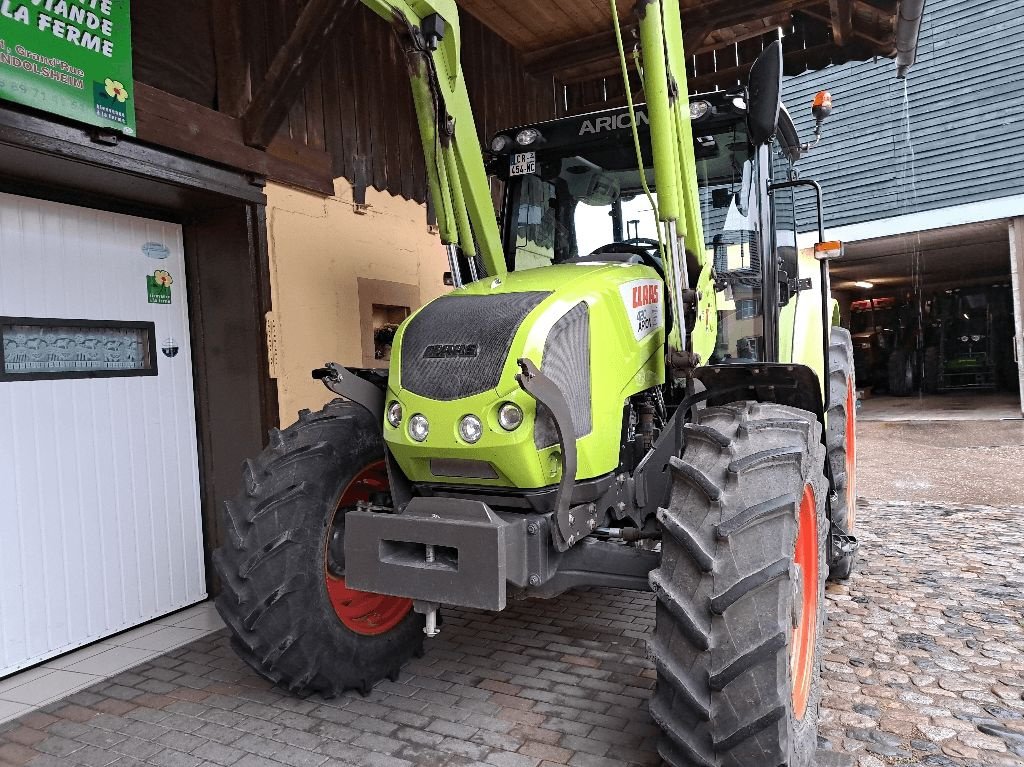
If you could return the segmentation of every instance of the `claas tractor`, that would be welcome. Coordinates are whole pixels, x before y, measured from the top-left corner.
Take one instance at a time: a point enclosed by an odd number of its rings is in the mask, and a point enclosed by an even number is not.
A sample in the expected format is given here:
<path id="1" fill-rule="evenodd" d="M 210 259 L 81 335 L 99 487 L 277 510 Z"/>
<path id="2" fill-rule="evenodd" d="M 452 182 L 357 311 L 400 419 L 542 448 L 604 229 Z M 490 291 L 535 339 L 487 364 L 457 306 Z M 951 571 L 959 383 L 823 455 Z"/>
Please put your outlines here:
<path id="1" fill-rule="evenodd" d="M 340 398 L 283 430 L 272 430 L 264 453 L 245 463 L 240 494 L 225 504 L 226 541 L 213 557 L 223 588 L 216 602 L 242 658 L 267 679 L 299 694 L 335 695 L 392 677 L 442 629 L 442 612 L 449 607 L 501 611 L 512 600 L 556 597 L 580 585 L 648 590 L 656 596 L 656 622 L 648 646 L 658 677 L 649 712 L 663 733 L 658 750 L 669 765 L 810 765 L 815 754 L 826 577 L 848 578 L 856 556 L 853 348 L 829 289 L 828 262 L 842 253 L 839 242 L 799 249 L 795 228 L 798 191 L 812 191 L 820 221 L 820 188 L 792 170 L 805 147 L 780 99 L 782 48 L 773 42 L 754 66 L 748 86 L 692 98 L 687 92 L 678 3 L 642 2 L 639 44 L 647 104 L 513 128 L 494 135 L 482 156 L 458 63 L 458 15 L 452 2 L 369 2 L 404 39 L 441 239 L 448 244 L 453 290 L 412 313 L 395 331 L 387 374 L 327 364 L 313 373 Z M 492 182 L 503 190 L 499 216 L 492 210 Z M 824 95 L 814 106 L 821 120 L 829 109 Z"/>

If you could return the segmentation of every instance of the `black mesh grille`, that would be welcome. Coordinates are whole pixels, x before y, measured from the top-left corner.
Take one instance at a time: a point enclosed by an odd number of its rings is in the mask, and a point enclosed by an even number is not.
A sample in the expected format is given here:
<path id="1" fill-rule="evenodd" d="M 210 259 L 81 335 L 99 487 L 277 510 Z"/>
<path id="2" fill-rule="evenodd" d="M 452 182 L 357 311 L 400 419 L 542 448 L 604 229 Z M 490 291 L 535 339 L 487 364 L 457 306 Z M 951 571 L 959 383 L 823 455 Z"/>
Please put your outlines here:
<path id="1" fill-rule="evenodd" d="M 592 431 L 590 371 L 589 312 L 587 303 L 581 302 L 556 322 L 546 340 L 541 371 L 560 388 L 566 399 L 571 415 L 576 438 L 584 437 Z M 549 410 L 539 406 L 535 429 L 535 446 L 541 448 L 557 443 L 557 433 Z"/>
<path id="2" fill-rule="evenodd" d="M 475 395 L 497 386 L 515 334 L 529 313 L 542 301 L 549 296 L 550 292 L 527 292 L 484 296 L 453 295 L 440 298 L 429 304 L 411 320 L 404 331 L 401 350 L 401 386 L 416 394 L 436 400 L 448 401 Z"/>

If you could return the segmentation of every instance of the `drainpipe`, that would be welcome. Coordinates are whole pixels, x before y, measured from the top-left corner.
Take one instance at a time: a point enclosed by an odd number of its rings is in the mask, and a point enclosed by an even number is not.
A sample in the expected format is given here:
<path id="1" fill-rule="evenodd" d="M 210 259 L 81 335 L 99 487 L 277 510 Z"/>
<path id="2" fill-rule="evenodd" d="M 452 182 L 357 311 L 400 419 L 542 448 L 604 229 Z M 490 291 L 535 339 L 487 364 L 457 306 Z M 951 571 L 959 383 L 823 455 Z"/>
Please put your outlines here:
<path id="1" fill-rule="evenodd" d="M 908 71 L 916 61 L 918 42 L 924 10 L 926 0 L 902 0 L 899 4 L 896 31 L 897 52 L 896 57 L 898 78 L 904 79 Z"/>

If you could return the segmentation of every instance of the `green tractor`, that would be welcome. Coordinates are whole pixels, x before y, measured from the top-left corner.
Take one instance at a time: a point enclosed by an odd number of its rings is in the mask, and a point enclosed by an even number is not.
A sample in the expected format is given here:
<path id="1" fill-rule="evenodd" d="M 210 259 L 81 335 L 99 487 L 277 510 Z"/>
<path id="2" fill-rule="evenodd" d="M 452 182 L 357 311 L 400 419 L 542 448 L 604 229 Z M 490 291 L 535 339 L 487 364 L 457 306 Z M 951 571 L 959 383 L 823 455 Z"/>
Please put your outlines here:
<path id="1" fill-rule="evenodd" d="M 487 165 L 504 189 L 498 226 L 457 61 L 457 17 L 452 3 L 369 2 L 404 31 L 441 235 L 449 243 L 454 290 L 416 311 L 396 330 L 387 375 L 330 364 L 313 373 L 342 398 L 272 434 L 267 449 L 244 467 L 242 491 L 225 505 L 228 539 L 213 557 L 223 588 L 216 602 L 242 658 L 264 677 L 299 694 L 335 695 L 394 677 L 441 629 L 438 611 L 449 606 L 501 611 L 510 599 L 551 598 L 582 585 L 651 590 L 657 596 L 656 625 L 648 644 L 658 677 L 649 712 L 665 733 L 658 748 L 669 765 L 810 765 L 815 755 L 825 577 L 847 578 L 854 564 L 855 445 L 853 356 L 829 290 L 828 261 L 842 252 L 837 242 L 799 252 L 795 236 L 795 189 L 817 187 L 790 172 L 803 148 L 786 110 L 780 107 L 781 47 L 773 43 L 754 67 L 749 88 L 688 98 L 676 2 L 651 2 L 640 25 L 647 104 L 504 130 L 491 140 Z"/>

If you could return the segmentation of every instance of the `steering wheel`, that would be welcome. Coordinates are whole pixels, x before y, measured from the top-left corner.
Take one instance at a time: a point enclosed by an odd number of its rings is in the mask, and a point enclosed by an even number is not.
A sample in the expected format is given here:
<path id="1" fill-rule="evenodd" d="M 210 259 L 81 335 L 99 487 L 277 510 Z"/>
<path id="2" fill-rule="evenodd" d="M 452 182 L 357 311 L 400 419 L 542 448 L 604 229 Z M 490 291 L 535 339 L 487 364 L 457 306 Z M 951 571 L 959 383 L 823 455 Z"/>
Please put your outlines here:
<path id="1" fill-rule="evenodd" d="M 593 251 L 589 256 L 595 256 L 606 253 L 630 253 L 638 255 L 644 264 L 654 269 L 662 279 L 665 279 L 665 273 L 662 265 L 654 256 L 651 251 L 657 252 L 660 246 L 657 240 L 646 238 L 632 238 L 625 241 L 606 244 Z"/>

